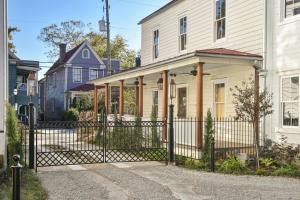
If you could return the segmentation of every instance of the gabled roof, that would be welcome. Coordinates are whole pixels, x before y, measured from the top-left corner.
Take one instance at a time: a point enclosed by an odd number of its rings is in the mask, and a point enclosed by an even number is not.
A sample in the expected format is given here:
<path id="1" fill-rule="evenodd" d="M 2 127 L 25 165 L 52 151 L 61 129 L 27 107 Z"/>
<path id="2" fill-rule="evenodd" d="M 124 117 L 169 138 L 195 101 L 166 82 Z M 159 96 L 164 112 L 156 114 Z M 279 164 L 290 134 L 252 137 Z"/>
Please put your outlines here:
<path id="1" fill-rule="evenodd" d="M 150 19 L 155 16 L 168 9 L 176 3 L 180 1 L 184 1 L 182 0 L 171 0 L 171 1 L 162 7 L 152 13 L 141 20 L 138 24 L 139 25 Z"/>
<path id="2" fill-rule="evenodd" d="M 93 91 L 95 87 L 94 84 L 85 84 L 78 86 L 74 88 L 70 89 L 70 91 L 77 92 L 84 92 Z M 99 86 L 96 87 L 99 89 L 101 89 L 105 87 Z"/>
<path id="3" fill-rule="evenodd" d="M 81 46 L 81 44 L 82 46 L 84 42 L 81 43 L 72 49 L 66 52 L 66 53 L 61 63 L 59 58 L 46 73 L 47 74 L 49 74 L 54 71 L 60 66 L 66 64 L 68 61 L 76 52 Z"/>

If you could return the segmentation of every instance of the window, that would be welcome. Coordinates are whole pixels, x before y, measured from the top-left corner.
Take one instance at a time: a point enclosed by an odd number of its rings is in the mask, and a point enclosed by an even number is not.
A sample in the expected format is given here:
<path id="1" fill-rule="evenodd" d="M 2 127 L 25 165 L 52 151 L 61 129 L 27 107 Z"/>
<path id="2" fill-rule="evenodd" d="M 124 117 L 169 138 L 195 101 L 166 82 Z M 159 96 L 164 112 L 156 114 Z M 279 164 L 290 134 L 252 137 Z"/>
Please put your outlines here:
<path id="1" fill-rule="evenodd" d="M 180 19 L 180 27 L 179 27 L 180 29 L 179 44 L 180 51 L 186 50 L 187 44 L 187 17 L 184 17 Z"/>
<path id="2" fill-rule="evenodd" d="M 89 80 L 94 80 L 98 78 L 98 69 L 89 69 Z"/>
<path id="3" fill-rule="evenodd" d="M 56 87 L 57 77 L 56 71 L 54 74 L 53 72 L 53 87 Z"/>
<path id="4" fill-rule="evenodd" d="M 215 93 L 214 98 L 214 105 L 215 117 L 218 118 L 224 118 L 225 108 L 225 83 L 219 83 L 214 85 L 214 89 Z"/>
<path id="5" fill-rule="evenodd" d="M 178 108 L 177 114 L 178 118 L 185 119 L 187 116 L 187 88 L 185 87 L 183 88 L 178 88 L 178 106 L 177 110 Z"/>
<path id="6" fill-rule="evenodd" d="M 282 79 L 281 96 L 281 100 L 282 118 L 283 126 L 299 126 L 299 78 L 300 77 L 297 76 L 293 77 L 287 77 Z"/>
<path id="7" fill-rule="evenodd" d="M 158 110 L 158 91 L 153 91 L 152 94 L 152 104 L 155 110 L 157 116 Z"/>
<path id="8" fill-rule="evenodd" d="M 82 81 L 82 68 L 73 68 L 73 82 L 76 83 L 81 83 Z"/>
<path id="9" fill-rule="evenodd" d="M 215 22 L 216 40 L 218 40 L 224 38 L 226 34 L 226 0 L 216 0 L 215 7 Z"/>
<path id="10" fill-rule="evenodd" d="M 22 75 L 17 75 L 17 84 L 18 86 L 23 83 L 26 83 L 26 80 L 24 76 Z"/>
<path id="11" fill-rule="evenodd" d="M 159 57 L 159 30 L 155 30 L 153 33 L 153 58 L 156 59 Z"/>
<path id="12" fill-rule="evenodd" d="M 87 49 L 83 49 L 82 54 L 82 58 L 85 59 L 89 59 L 90 57 L 90 51 Z"/>
<path id="13" fill-rule="evenodd" d="M 300 0 L 285 0 L 285 16 L 286 18 L 296 15 L 300 14 Z"/>

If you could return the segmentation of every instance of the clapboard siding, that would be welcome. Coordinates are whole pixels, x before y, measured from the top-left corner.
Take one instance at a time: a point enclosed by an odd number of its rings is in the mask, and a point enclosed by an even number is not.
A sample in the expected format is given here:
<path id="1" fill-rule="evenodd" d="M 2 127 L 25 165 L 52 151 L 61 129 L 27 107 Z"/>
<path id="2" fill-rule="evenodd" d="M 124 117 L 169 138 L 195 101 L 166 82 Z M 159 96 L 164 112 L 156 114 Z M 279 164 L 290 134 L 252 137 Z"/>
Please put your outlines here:
<path id="1" fill-rule="evenodd" d="M 222 43 L 214 41 L 214 0 L 198 1 L 200 0 L 182 0 L 182 1 L 173 6 L 156 16 L 146 21 L 142 25 L 142 35 L 141 50 L 142 64 L 145 65 L 161 60 L 163 60 L 177 56 L 180 54 L 179 49 L 178 34 L 179 30 L 179 20 L 180 16 L 187 15 L 188 27 L 188 34 L 187 49 L 186 53 L 201 49 L 214 48 L 226 48 L 258 54 L 262 54 L 263 42 L 264 10 L 264 4 L 263 0 L 254 0 L 250 1 L 246 0 L 227 0 L 227 24 L 226 39 Z M 155 27 L 159 27 L 160 35 L 160 54 L 158 59 L 154 60 L 152 54 L 153 31 Z"/>

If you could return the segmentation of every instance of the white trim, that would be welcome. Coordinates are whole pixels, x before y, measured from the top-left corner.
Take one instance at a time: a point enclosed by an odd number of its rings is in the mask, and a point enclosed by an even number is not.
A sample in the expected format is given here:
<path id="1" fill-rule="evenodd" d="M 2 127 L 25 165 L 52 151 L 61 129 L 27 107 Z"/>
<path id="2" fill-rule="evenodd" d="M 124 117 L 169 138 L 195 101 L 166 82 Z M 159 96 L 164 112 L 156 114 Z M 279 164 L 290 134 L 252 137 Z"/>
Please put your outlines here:
<path id="1" fill-rule="evenodd" d="M 214 45 L 218 45 L 224 43 L 227 39 L 227 20 L 228 14 L 227 16 L 228 12 L 228 0 L 225 0 L 225 17 L 221 19 L 225 19 L 225 36 L 223 38 L 217 39 L 217 31 L 216 20 L 217 22 L 216 15 L 216 1 L 218 0 L 212 0 L 213 2 L 213 19 L 212 17 L 213 21 L 213 43 Z M 219 20 L 221 20 L 220 18 Z"/>
<path id="2" fill-rule="evenodd" d="M 280 128 L 285 129 L 299 129 L 300 127 L 300 95 L 298 98 L 298 126 L 288 126 L 283 124 L 283 109 L 282 105 L 283 101 L 282 96 L 282 83 L 283 79 L 287 78 L 298 77 L 299 79 L 299 96 L 300 94 L 300 75 L 298 74 L 289 74 L 291 75 L 280 76 L 280 80 L 279 95 L 279 106 Z M 295 101 L 284 101 L 288 103 L 292 103 Z"/>
<path id="3" fill-rule="evenodd" d="M 159 59 L 160 53 L 160 31 L 159 26 L 155 28 L 154 28 L 152 32 L 152 57 L 153 61 L 155 61 Z M 158 55 L 159 56 L 155 57 L 155 52 L 154 47 L 155 49 L 154 35 L 157 30 L 158 32 L 158 45 L 157 43 L 158 49 Z"/>
<path id="4" fill-rule="evenodd" d="M 178 16 L 177 23 L 178 23 L 177 27 L 178 32 L 177 37 L 178 43 L 177 41 L 178 45 L 178 52 L 181 54 L 187 53 L 188 51 L 188 32 L 189 28 L 188 23 L 188 19 L 189 19 L 187 15 L 187 11 Z M 181 19 L 184 19 L 182 18 L 186 18 L 186 34 L 185 32 L 186 38 L 186 42 L 185 49 L 181 50 L 181 36 L 185 34 L 181 34 Z"/>
<path id="5" fill-rule="evenodd" d="M 89 81 L 93 80 L 98 79 L 99 75 L 99 73 L 98 75 L 99 71 L 98 68 L 88 68 L 89 70 Z M 96 71 L 96 78 L 95 79 L 91 79 L 91 71 Z"/>
<path id="6" fill-rule="evenodd" d="M 227 98 L 228 90 L 228 78 L 223 78 L 219 79 L 216 79 L 212 80 L 212 89 L 213 87 L 212 91 L 213 91 L 212 95 L 213 99 L 212 104 L 212 114 L 215 118 L 216 116 L 216 112 L 215 95 L 215 85 L 219 84 L 223 84 L 225 85 L 224 92 L 224 117 L 226 117 L 226 113 L 227 109 L 226 108 L 227 100 L 228 96 Z"/>
<path id="7" fill-rule="evenodd" d="M 90 59 L 90 50 L 87 48 L 83 48 L 82 51 L 82 59 Z M 87 52 L 87 57 L 84 56 L 84 53 Z"/>
<path id="8" fill-rule="evenodd" d="M 82 79 L 83 73 L 82 72 L 83 68 L 81 67 L 73 67 L 72 70 L 72 77 L 73 83 L 82 83 Z M 81 74 L 80 81 L 76 82 L 78 81 L 74 81 L 74 70 L 76 69 L 80 69 L 81 70 Z"/>

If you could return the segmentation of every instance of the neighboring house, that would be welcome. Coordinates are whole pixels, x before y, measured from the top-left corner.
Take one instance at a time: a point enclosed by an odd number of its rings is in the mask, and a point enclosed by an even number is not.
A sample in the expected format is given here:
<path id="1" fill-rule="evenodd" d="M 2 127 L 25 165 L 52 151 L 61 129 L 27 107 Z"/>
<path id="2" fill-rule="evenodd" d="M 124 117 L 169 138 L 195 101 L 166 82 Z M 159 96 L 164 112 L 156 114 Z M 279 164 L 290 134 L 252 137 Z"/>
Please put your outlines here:
<path id="1" fill-rule="evenodd" d="M 39 93 L 38 92 L 39 96 L 39 120 L 44 120 L 45 118 L 44 119 L 45 115 L 44 117 L 45 109 L 45 92 L 46 78 L 42 78 L 42 79 L 38 81 Z"/>
<path id="2" fill-rule="evenodd" d="M 36 77 L 36 80 L 38 80 L 39 62 L 37 61 L 22 60 L 17 57 L 14 53 L 10 52 L 9 55 L 9 81 L 8 83 L 9 89 L 8 93 L 9 97 L 9 101 L 11 105 L 15 106 L 17 111 L 18 119 L 23 122 L 28 122 L 29 116 L 29 107 L 30 97 L 27 96 L 27 79 L 30 73 L 34 73 Z M 34 105 L 35 116 L 37 116 L 38 110 L 37 111 L 38 105 L 38 95 L 31 98 Z"/>
<path id="3" fill-rule="evenodd" d="M 107 75 L 106 64 L 108 59 L 101 59 L 96 53 L 87 41 L 80 44 L 74 48 L 67 52 L 66 51 L 66 45 L 61 43 L 60 48 L 60 57 L 54 64 L 47 72 L 45 76 L 44 91 L 44 97 L 41 96 L 40 99 L 46 98 L 45 99 L 44 115 L 46 120 L 54 120 L 61 119 L 62 112 L 70 108 L 72 102 L 74 97 L 72 89 L 79 87 L 87 87 L 89 86 L 84 86 L 87 82 Z M 119 72 L 120 68 L 120 63 L 118 60 L 112 59 L 112 68 L 114 73 Z"/>
<path id="4" fill-rule="evenodd" d="M 7 56 L 8 58 L 7 41 L 7 2 L 6 0 L 2 0 L 1 2 L 0 0 L 0 72 L 1 76 L 0 81 L 0 171 L 5 170 L 6 166 L 6 147 L 5 124 L 5 104 L 7 97 L 7 85 L 8 61 Z"/>
<path id="5" fill-rule="evenodd" d="M 105 86 L 108 91 L 110 86 L 120 85 L 121 91 L 137 79 L 139 80 L 138 108 L 139 114 L 145 119 L 150 119 L 152 106 L 157 104 L 159 119 L 168 119 L 169 90 L 169 79 L 174 79 L 176 83 L 176 99 L 172 100 L 175 105 L 175 116 L 181 119 L 194 117 L 199 121 L 203 121 L 209 108 L 215 118 L 234 117 L 235 113 L 232 95 L 230 89 L 246 80 L 250 77 L 258 79 L 258 71 L 262 59 L 264 44 L 264 0 L 209 0 L 205 1 L 193 0 L 173 0 L 161 8 L 140 21 L 142 33 L 141 38 L 141 67 L 139 67 L 90 82 L 100 86 Z M 202 137 L 202 126 L 196 125 L 196 146 L 200 145 Z M 124 115 L 122 98 L 120 98 L 120 115 Z M 106 95 L 106 104 L 108 111 L 109 99 Z"/>
<path id="6" fill-rule="evenodd" d="M 269 22 L 268 31 L 269 31 L 267 55 L 266 59 L 268 68 L 267 79 L 267 88 L 274 93 L 274 112 L 269 121 L 267 128 L 267 132 L 270 138 L 278 141 L 282 134 L 288 137 L 288 142 L 300 145 L 300 124 L 299 120 L 300 114 L 300 101 L 299 97 L 300 91 L 300 45 L 299 47 L 300 41 L 300 1 L 292 0 L 278 0 L 276 1 L 269 1 L 268 10 Z"/>

